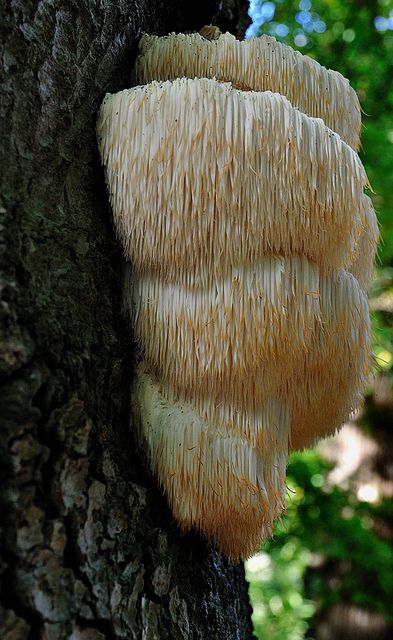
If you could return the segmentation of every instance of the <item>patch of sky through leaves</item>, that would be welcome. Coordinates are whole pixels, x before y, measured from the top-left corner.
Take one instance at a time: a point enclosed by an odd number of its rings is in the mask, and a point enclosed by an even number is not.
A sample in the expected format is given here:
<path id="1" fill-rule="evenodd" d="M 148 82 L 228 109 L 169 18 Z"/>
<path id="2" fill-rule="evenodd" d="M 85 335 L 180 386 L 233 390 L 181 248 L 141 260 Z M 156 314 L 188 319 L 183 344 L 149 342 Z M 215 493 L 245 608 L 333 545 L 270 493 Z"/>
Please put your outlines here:
<path id="1" fill-rule="evenodd" d="M 256 0 L 250 0 L 249 14 L 252 19 L 252 23 L 245 34 L 247 38 L 257 35 L 260 29 L 263 25 L 268 23 L 269 26 L 267 30 L 269 34 L 281 38 L 285 38 L 289 32 L 289 27 L 285 24 L 274 21 L 277 2 Z M 294 33 L 294 40 L 296 45 L 300 47 L 305 46 L 308 41 L 307 34 L 314 32 L 317 33 L 323 33 L 326 29 L 326 25 L 319 15 L 312 11 L 312 4 L 311 0 L 300 0 L 298 7 L 299 11 L 295 14 L 295 19 L 299 26 Z M 280 0 L 276 0 L 280 3 Z"/>
<path id="2" fill-rule="evenodd" d="M 265 25 L 263 31 L 268 34 L 283 39 L 289 34 L 291 28 L 286 24 L 275 21 L 276 6 L 283 3 L 283 0 L 268 1 L 258 0 L 250 0 L 248 13 L 252 20 L 252 23 L 246 32 L 245 38 L 249 38 L 261 33 L 261 26 Z M 294 44 L 298 47 L 306 47 L 312 33 L 319 34 L 326 31 L 326 24 L 320 16 L 313 9 L 312 4 L 312 0 L 300 0 L 298 4 L 298 10 L 295 15 L 296 27 L 293 31 Z M 392 9 L 387 17 L 377 16 L 374 20 L 374 26 L 380 32 L 393 31 L 393 11 Z M 351 35 L 356 36 L 352 30 L 346 30 L 343 36 L 344 40 L 349 42 L 353 39 Z"/>

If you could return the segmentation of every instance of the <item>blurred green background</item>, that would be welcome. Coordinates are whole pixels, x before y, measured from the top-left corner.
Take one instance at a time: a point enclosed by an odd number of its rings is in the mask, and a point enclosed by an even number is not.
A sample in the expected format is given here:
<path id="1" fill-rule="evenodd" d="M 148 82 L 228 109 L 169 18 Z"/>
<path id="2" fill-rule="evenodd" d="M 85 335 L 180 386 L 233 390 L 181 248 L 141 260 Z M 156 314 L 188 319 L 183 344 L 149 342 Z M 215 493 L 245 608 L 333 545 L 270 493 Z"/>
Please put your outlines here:
<path id="1" fill-rule="evenodd" d="M 373 320 L 375 369 L 373 387 L 369 389 L 364 410 L 354 423 L 345 427 L 340 436 L 324 443 L 315 449 L 292 455 L 288 470 L 288 495 L 286 515 L 276 528 L 275 535 L 246 566 L 254 612 L 255 637 L 272 640 L 299 640 L 306 637 L 321 640 L 393 640 L 393 416 L 393 55 L 393 0 L 356 1 L 312 0 L 263 2 L 250 0 L 250 14 L 253 21 L 246 37 L 266 33 L 317 59 L 323 65 L 339 71 L 348 78 L 358 93 L 364 113 L 361 156 L 374 191 L 373 199 L 380 223 L 382 240 L 373 288 L 370 299 Z"/>

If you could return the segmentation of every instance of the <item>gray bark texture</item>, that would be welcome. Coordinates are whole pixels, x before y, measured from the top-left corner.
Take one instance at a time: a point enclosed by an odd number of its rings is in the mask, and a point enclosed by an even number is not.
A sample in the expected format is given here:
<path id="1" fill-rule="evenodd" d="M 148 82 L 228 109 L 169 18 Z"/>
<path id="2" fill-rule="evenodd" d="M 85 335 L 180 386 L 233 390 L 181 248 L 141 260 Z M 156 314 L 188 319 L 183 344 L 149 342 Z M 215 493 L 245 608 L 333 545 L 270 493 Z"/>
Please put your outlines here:
<path id="1" fill-rule="evenodd" d="M 115 92 L 127 86 L 139 36 L 143 31 L 161 34 L 182 30 L 196 30 L 213 19 L 218 26 L 238 28 L 241 2 L 204 0 L 196 4 L 181 0 L 2 0 L 0 29 L 2 76 L 1 106 L 2 132 L 0 209 L 2 241 L 1 320 L 2 335 L 0 355 L 1 397 L 0 472 L 1 476 L 0 639 L 5 640 L 199 639 L 246 640 L 252 637 L 247 589 L 242 565 L 231 565 L 196 535 L 181 536 L 162 495 L 135 452 L 129 421 L 129 391 L 134 359 L 132 337 L 121 314 L 120 291 L 121 251 L 115 239 L 95 139 L 96 111 L 106 91 Z"/>

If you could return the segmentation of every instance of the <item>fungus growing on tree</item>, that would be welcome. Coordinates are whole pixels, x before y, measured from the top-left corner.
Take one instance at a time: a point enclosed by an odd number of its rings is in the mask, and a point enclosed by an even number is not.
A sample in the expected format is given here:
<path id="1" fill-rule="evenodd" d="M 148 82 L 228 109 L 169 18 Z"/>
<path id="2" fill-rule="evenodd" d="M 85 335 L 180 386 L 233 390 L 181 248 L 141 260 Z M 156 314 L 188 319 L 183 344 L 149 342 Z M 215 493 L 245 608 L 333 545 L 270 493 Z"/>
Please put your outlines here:
<path id="1" fill-rule="evenodd" d="M 142 357 L 133 387 L 132 412 L 138 438 L 183 530 L 195 527 L 233 560 L 251 555 L 285 508 L 285 473 L 289 448 L 307 447 L 319 438 L 334 432 L 360 404 L 371 366 L 370 328 L 367 298 L 379 230 L 370 199 L 363 193 L 368 181 L 356 150 L 359 144 L 360 110 L 356 95 L 344 78 L 267 37 L 240 43 L 227 33 L 213 40 L 179 34 L 165 38 L 143 37 L 134 77 L 144 84 L 105 98 L 99 114 L 97 131 L 117 232 L 129 264 L 124 283 L 124 297 Z"/>
<path id="2" fill-rule="evenodd" d="M 322 118 L 328 127 L 337 132 L 344 141 L 356 150 L 360 147 L 361 112 L 358 99 L 348 80 L 339 73 L 325 68 L 312 59 L 267 35 L 240 41 L 229 33 L 221 34 L 202 30 L 208 37 L 198 34 L 171 34 L 165 37 L 145 35 L 140 40 L 139 51 L 132 77 L 134 84 L 146 84 L 154 80 L 173 80 L 181 77 L 214 78 L 222 82 L 230 82 L 239 89 L 257 91 L 270 91 L 284 95 L 292 105 L 311 117 Z"/>

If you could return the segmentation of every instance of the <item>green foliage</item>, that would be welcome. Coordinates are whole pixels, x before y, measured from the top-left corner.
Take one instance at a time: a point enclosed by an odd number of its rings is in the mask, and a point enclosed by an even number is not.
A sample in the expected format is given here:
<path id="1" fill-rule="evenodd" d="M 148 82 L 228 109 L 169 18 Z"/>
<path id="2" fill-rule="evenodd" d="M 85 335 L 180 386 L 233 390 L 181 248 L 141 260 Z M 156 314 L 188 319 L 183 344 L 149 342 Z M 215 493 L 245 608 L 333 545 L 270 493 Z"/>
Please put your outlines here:
<path id="1" fill-rule="evenodd" d="M 315 450 L 308 450 L 302 453 L 293 454 L 288 469 L 288 486 L 289 492 L 286 515 L 276 527 L 274 538 L 266 543 L 261 553 L 246 564 L 248 578 L 250 582 L 250 595 L 254 610 L 254 626 L 257 637 L 273 640 L 301 640 L 308 628 L 308 621 L 315 611 L 338 602 L 354 603 L 378 611 L 388 620 L 393 621 L 391 598 L 393 591 L 393 547 L 376 535 L 373 527 L 375 519 L 392 518 L 393 506 L 387 502 L 377 506 L 358 500 L 353 494 L 330 484 L 327 480 L 327 474 L 330 468 L 320 457 Z M 334 585 L 329 580 L 329 566 L 334 563 Z M 306 598 L 304 581 L 307 569 L 307 596 L 312 600 Z"/>
<path id="2" fill-rule="evenodd" d="M 393 267 L 387 268 L 379 269 L 374 285 L 373 290 L 372 305 L 373 311 L 372 315 L 373 327 L 374 347 L 373 347 L 376 366 L 376 371 L 382 372 L 392 380 L 393 374 Z"/>
<path id="3" fill-rule="evenodd" d="M 293 535 L 301 535 L 302 544 L 314 554 L 319 554 L 325 565 L 331 560 L 340 561 L 341 567 L 339 581 L 335 582 L 334 591 L 326 583 L 321 581 L 316 571 L 308 592 L 325 605 L 340 601 L 366 604 L 371 609 L 380 611 L 387 618 L 393 620 L 393 613 L 391 609 L 391 595 L 393 591 L 393 548 L 377 536 L 373 529 L 374 517 L 389 510 L 389 504 L 382 504 L 377 509 L 367 502 L 359 501 L 354 495 L 335 486 L 330 486 L 326 479 L 327 465 L 321 461 L 314 450 L 301 454 L 293 454 L 288 472 L 296 492 L 300 488 L 304 496 L 295 507 L 287 524 L 289 534 L 293 526 Z"/>

